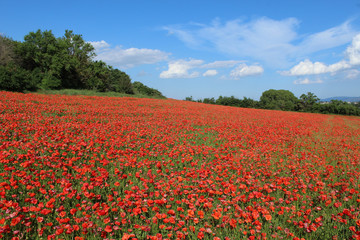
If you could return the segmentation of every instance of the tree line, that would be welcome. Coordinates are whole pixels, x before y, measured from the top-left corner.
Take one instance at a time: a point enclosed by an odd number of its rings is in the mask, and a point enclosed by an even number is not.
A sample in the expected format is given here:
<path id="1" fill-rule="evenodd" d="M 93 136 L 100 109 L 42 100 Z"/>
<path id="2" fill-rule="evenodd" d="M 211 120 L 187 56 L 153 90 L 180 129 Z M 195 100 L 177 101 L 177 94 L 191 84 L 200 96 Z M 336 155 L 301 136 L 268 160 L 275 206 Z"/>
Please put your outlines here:
<path id="1" fill-rule="evenodd" d="M 81 35 L 75 34 L 70 30 L 66 30 L 64 36 L 60 37 L 55 37 L 51 30 L 42 31 L 38 30 L 25 35 L 23 42 L 15 41 L 8 37 L 0 36 L 0 89 L 10 91 L 35 91 L 39 89 L 85 89 L 106 92 L 110 91 L 129 94 L 134 94 L 136 93 L 149 96 L 164 97 L 158 90 L 150 88 L 139 82 L 132 83 L 130 78 L 126 73 L 119 70 L 108 65 L 102 61 L 94 61 L 95 53 L 94 47 L 89 43 L 85 42 Z"/>
<path id="2" fill-rule="evenodd" d="M 244 97 L 243 99 L 239 99 L 233 96 L 227 97 L 219 96 L 217 99 L 213 98 L 207 98 L 195 100 L 191 97 L 186 97 L 185 100 L 210 104 L 215 104 L 219 105 L 239 107 L 278 110 L 290 111 L 309 112 L 316 113 L 349 115 L 360 116 L 360 103 L 350 103 L 338 100 L 332 100 L 329 102 L 320 102 L 320 99 L 313 93 L 309 92 L 306 94 L 302 94 L 299 99 L 291 92 L 287 90 L 279 90 L 269 89 L 271 90 L 264 91 L 259 101 Z"/>

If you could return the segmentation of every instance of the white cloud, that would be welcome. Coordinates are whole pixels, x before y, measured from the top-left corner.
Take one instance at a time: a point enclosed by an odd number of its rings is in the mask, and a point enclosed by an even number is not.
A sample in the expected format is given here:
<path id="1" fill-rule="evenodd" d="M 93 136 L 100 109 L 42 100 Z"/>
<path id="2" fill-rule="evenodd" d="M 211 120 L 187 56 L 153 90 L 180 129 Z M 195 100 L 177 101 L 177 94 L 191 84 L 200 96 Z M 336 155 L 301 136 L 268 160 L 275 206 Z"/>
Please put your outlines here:
<path id="1" fill-rule="evenodd" d="M 201 60 L 192 59 L 188 61 L 184 60 L 179 60 L 171 62 L 168 63 L 168 70 L 164 71 L 160 73 L 160 78 L 194 78 L 199 76 L 199 72 L 194 71 L 190 73 L 189 70 L 194 69 L 192 68 L 197 68 L 203 64 L 203 60 Z"/>
<path id="2" fill-rule="evenodd" d="M 240 64 L 239 66 L 234 69 L 230 72 L 230 77 L 232 77 L 234 79 L 238 79 L 242 77 L 250 76 L 255 75 L 259 75 L 263 73 L 264 71 L 264 70 L 261 66 L 255 65 L 247 66 L 249 65 L 244 64 Z"/>
<path id="3" fill-rule="evenodd" d="M 147 64 L 152 64 L 163 61 L 167 60 L 170 54 L 156 49 L 149 49 L 141 48 L 143 49 L 136 48 L 132 48 L 124 49 L 118 46 L 111 48 L 109 44 L 102 40 L 97 42 L 89 42 L 95 47 L 95 51 L 97 55 L 94 60 L 101 60 L 105 62 L 110 65 L 121 68 L 130 68 L 138 65 Z"/>
<path id="4" fill-rule="evenodd" d="M 327 65 L 321 62 L 312 62 L 308 59 L 302 61 L 298 64 L 293 67 L 288 71 L 283 71 L 279 74 L 290 76 L 295 76 L 314 75 L 330 73 L 332 74 L 336 74 L 341 71 L 351 69 L 360 65 L 360 33 L 353 38 L 351 45 L 347 47 L 345 54 L 347 59 L 344 59 L 338 62 L 333 64 Z M 354 76 L 353 72 L 350 76 Z"/>
<path id="5" fill-rule="evenodd" d="M 233 20 L 222 23 L 217 19 L 208 25 L 200 24 L 196 25 L 168 26 L 164 29 L 175 36 L 188 45 L 195 48 L 206 48 L 242 58 L 249 57 L 255 60 L 263 61 L 271 66 L 278 67 L 290 66 L 297 59 L 306 57 L 315 52 L 332 48 L 345 44 L 351 41 L 352 37 L 356 35 L 356 31 L 351 26 L 349 21 L 342 24 L 320 32 L 306 35 L 299 35 L 296 30 L 300 25 L 299 21 L 295 18 L 290 18 L 278 20 L 263 17 L 249 21 Z"/>
<path id="6" fill-rule="evenodd" d="M 96 50 L 98 51 L 105 48 L 109 48 L 111 46 L 108 43 L 103 40 L 99 41 L 95 41 L 91 42 L 91 41 L 87 43 L 90 43 L 95 49 Z"/>
<path id="7" fill-rule="evenodd" d="M 348 69 L 352 67 L 347 61 L 341 60 L 343 61 L 340 61 L 334 64 L 329 65 L 327 70 L 328 70 L 329 73 L 333 73 L 333 74 L 343 70 Z"/>
<path id="8" fill-rule="evenodd" d="M 349 60 L 350 64 L 355 65 L 360 65 L 360 34 L 358 34 L 358 35 L 354 37 L 351 45 L 347 48 L 346 53 Z"/>
<path id="9" fill-rule="evenodd" d="M 188 60 L 180 59 L 181 60 L 172 61 L 168 63 L 168 69 L 160 73 L 160 78 L 193 78 L 200 77 L 200 73 L 195 69 L 213 68 L 209 69 L 202 74 L 203 77 L 210 77 L 218 75 L 219 72 L 214 68 L 228 68 L 233 67 L 237 64 L 244 61 L 231 60 L 225 61 L 216 61 L 209 63 L 205 64 L 203 60 L 193 59 Z M 252 65 L 248 66 L 244 62 L 231 71 L 230 76 L 233 79 L 237 79 L 248 76 L 262 74 L 264 70 L 261 66 L 256 65 Z M 224 75 L 220 79 L 226 78 Z"/>
<path id="10" fill-rule="evenodd" d="M 209 70 L 208 70 L 204 73 L 203 74 L 204 77 L 208 77 L 217 75 L 218 74 L 217 70 L 211 69 Z"/>
<path id="11" fill-rule="evenodd" d="M 243 61 L 232 60 L 228 60 L 226 61 L 216 61 L 206 64 L 202 65 L 202 68 L 228 68 L 233 67 L 239 63 Z"/>
<path id="12" fill-rule="evenodd" d="M 335 73 L 342 70 L 347 69 L 351 67 L 351 65 L 345 61 L 341 61 L 337 63 L 329 65 L 327 65 L 321 62 L 316 62 L 314 63 L 307 59 L 303 61 L 302 61 L 288 71 L 279 72 L 283 75 L 292 76 L 313 75 L 328 73 Z"/>
<path id="13" fill-rule="evenodd" d="M 302 79 L 298 79 L 294 81 L 294 84 L 304 85 L 306 84 L 310 84 L 323 83 L 323 82 L 320 78 L 314 79 L 316 80 L 311 80 L 308 78 L 304 78 Z"/>

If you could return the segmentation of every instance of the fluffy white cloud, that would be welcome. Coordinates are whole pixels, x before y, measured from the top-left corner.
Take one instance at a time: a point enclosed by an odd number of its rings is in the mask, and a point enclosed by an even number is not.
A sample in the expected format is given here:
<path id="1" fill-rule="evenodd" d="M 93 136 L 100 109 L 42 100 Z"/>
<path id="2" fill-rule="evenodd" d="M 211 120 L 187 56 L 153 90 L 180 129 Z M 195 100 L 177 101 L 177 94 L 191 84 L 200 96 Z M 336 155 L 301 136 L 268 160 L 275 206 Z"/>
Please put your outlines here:
<path id="1" fill-rule="evenodd" d="M 160 78 L 193 78 L 200 77 L 200 73 L 196 70 L 207 68 L 212 68 L 205 71 L 202 75 L 204 77 L 209 77 L 218 75 L 219 73 L 215 68 L 228 68 L 233 67 L 243 61 L 230 60 L 226 61 L 216 61 L 209 63 L 205 64 L 203 60 L 192 59 L 188 60 L 181 59 L 181 60 L 172 61 L 168 63 L 168 69 L 160 73 Z M 251 65 L 249 66 L 244 63 L 242 63 L 230 72 L 230 77 L 233 79 L 237 79 L 248 76 L 262 74 L 264 70 L 261 66 L 255 65 Z M 223 75 L 220 79 L 225 77 Z"/>
<path id="2" fill-rule="evenodd" d="M 296 30 L 300 24 L 298 20 L 294 18 L 290 18 L 278 20 L 262 17 L 247 22 L 239 20 L 228 21 L 222 24 L 218 19 L 209 24 L 198 24 L 178 26 L 168 26 L 164 29 L 175 36 L 188 45 L 195 48 L 206 48 L 239 57 L 249 57 L 253 59 L 263 61 L 271 66 L 278 67 L 290 66 L 295 60 L 309 55 L 315 52 L 343 45 L 351 41 L 352 37 L 356 35 L 356 31 L 351 26 L 349 21 L 329 29 L 316 33 L 299 35 Z"/>
<path id="3" fill-rule="evenodd" d="M 238 78 L 249 76 L 262 74 L 264 71 L 264 70 L 261 66 L 255 65 L 247 66 L 249 65 L 244 64 L 240 64 L 239 66 L 234 69 L 230 72 L 230 77 L 232 77 L 234 79 L 240 79 Z"/>
<path id="4" fill-rule="evenodd" d="M 358 34 L 358 35 L 354 37 L 351 45 L 347 48 L 346 53 L 349 60 L 350 64 L 355 65 L 360 65 L 360 34 Z"/>
<path id="5" fill-rule="evenodd" d="M 280 73 L 283 75 L 292 76 L 313 75 L 328 73 L 334 73 L 351 67 L 351 65 L 345 61 L 341 61 L 337 63 L 329 65 L 320 62 L 316 62 L 314 63 L 307 59 L 303 61 L 302 61 L 288 71 L 284 71 Z"/>
<path id="6" fill-rule="evenodd" d="M 199 76 L 199 72 L 193 71 L 194 72 L 190 72 L 188 71 L 194 68 L 197 68 L 203 64 L 203 60 L 201 60 L 192 59 L 188 61 L 184 60 L 179 60 L 171 62 L 168 63 L 168 70 L 164 71 L 160 73 L 160 78 L 194 78 Z"/>
<path id="7" fill-rule="evenodd" d="M 110 47 L 110 45 L 106 42 L 103 40 L 99 41 L 91 41 L 87 43 L 90 43 L 94 47 L 96 51 L 98 51 L 102 49 Z"/>
<path id="8" fill-rule="evenodd" d="M 233 67 L 239 63 L 243 61 L 232 60 L 228 60 L 226 61 L 216 61 L 206 64 L 202 65 L 202 68 L 228 68 Z"/>
<path id="9" fill-rule="evenodd" d="M 321 62 L 312 62 L 308 59 L 302 61 L 298 64 L 293 67 L 288 71 L 279 72 L 283 75 L 294 76 L 315 75 L 328 73 L 335 74 L 341 71 L 351 69 L 360 65 L 360 33 L 353 38 L 352 43 L 346 50 L 346 59 L 345 59 L 333 64 L 327 65 Z M 354 76 L 354 74 L 350 74 L 350 76 Z"/>
<path id="10" fill-rule="evenodd" d="M 302 85 L 307 84 L 322 83 L 324 82 L 319 78 L 318 78 L 314 80 L 310 80 L 309 78 L 305 78 L 303 79 L 298 79 L 294 81 L 294 84 L 298 84 Z"/>
<path id="11" fill-rule="evenodd" d="M 208 70 L 204 73 L 203 74 L 204 77 L 208 77 L 217 75 L 218 74 L 217 70 L 211 69 Z"/>
<path id="12" fill-rule="evenodd" d="M 97 55 L 94 60 L 101 60 L 105 62 L 110 65 L 120 68 L 124 68 L 124 69 L 133 67 L 138 65 L 147 64 L 152 64 L 163 61 L 167 60 L 170 54 L 156 49 L 149 49 L 141 48 L 143 49 L 136 48 L 132 48 L 124 49 L 118 46 L 111 48 L 109 44 L 102 40 L 97 42 L 89 42 L 95 47 L 95 51 Z"/>

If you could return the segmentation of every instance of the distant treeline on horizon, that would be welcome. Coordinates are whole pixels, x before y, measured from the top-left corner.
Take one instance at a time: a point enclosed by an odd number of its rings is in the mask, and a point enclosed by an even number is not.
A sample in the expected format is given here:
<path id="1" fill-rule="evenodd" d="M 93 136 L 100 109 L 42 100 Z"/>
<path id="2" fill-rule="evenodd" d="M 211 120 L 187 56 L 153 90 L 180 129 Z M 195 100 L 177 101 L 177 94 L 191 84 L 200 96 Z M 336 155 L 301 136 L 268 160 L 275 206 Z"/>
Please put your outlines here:
<path id="1" fill-rule="evenodd" d="M 299 99 L 291 92 L 287 90 L 277 90 L 271 89 L 262 93 L 259 102 L 250 98 L 244 97 L 243 99 L 239 99 L 233 96 L 229 97 L 225 97 L 221 96 L 217 99 L 213 98 L 207 98 L 196 100 L 191 97 L 186 97 L 185 100 L 190 101 L 211 104 L 249 108 L 266 109 L 275 110 L 292 111 L 307 112 L 329 114 L 336 114 L 347 115 L 360 116 L 360 102 L 349 103 L 345 101 L 337 100 L 331 100 L 328 102 L 320 102 L 320 99 L 313 93 L 309 92 L 306 94 L 302 94 Z"/>

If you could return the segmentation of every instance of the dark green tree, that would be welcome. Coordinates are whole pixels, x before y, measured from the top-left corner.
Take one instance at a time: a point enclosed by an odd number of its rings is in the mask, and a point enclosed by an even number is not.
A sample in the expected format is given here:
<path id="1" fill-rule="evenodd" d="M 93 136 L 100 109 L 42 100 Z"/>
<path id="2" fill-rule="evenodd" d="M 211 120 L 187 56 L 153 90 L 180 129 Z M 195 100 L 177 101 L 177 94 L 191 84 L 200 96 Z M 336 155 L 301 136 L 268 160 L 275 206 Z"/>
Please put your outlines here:
<path id="1" fill-rule="evenodd" d="M 87 79 L 92 76 L 90 71 L 89 73 L 89 68 L 92 63 L 92 59 L 95 55 L 94 51 L 94 47 L 89 43 L 85 42 L 81 35 L 75 34 L 71 30 L 66 30 L 64 36 L 58 39 L 60 50 L 59 55 L 63 58 L 61 69 L 62 87 L 65 88 L 75 88 L 73 89 L 84 88 L 87 84 Z M 108 68 L 105 65 L 104 68 Z"/>
<path id="2" fill-rule="evenodd" d="M 257 108 L 258 106 L 258 102 L 250 98 L 244 97 L 242 101 L 241 99 L 240 107 L 249 108 Z"/>
<path id="3" fill-rule="evenodd" d="M 134 94 L 133 85 L 132 87 L 131 78 L 126 73 L 121 71 L 117 69 L 112 69 L 114 68 L 110 67 L 110 86 L 112 91 L 129 94 Z"/>
<path id="4" fill-rule="evenodd" d="M 241 100 L 234 97 L 235 96 L 228 97 L 218 96 L 220 97 L 216 100 L 216 104 L 220 105 L 229 106 L 240 106 L 241 104 Z"/>
<path id="5" fill-rule="evenodd" d="M 216 102 L 216 101 L 213 97 L 211 98 L 204 98 L 202 102 L 208 104 L 215 104 Z"/>
<path id="6" fill-rule="evenodd" d="M 62 59 L 59 55 L 59 45 L 56 38 L 51 31 L 43 31 L 39 30 L 35 32 L 31 32 L 24 37 L 24 41 L 19 47 L 17 51 L 21 56 L 22 60 L 22 67 L 27 70 L 32 71 L 37 69 L 42 73 L 38 75 L 41 76 L 40 87 L 47 89 L 56 89 L 61 88 L 61 63 Z"/>
<path id="7" fill-rule="evenodd" d="M 89 75 L 88 68 L 91 63 L 91 59 L 94 55 L 94 49 L 92 45 L 84 41 L 81 35 L 77 35 L 67 29 L 63 38 L 56 38 L 51 31 L 43 31 L 39 30 L 35 32 L 31 32 L 24 37 L 24 41 L 20 46 L 17 52 L 23 60 L 22 67 L 33 72 L 34 69 L 39 69 L 41 73 L 41 87 L 46 89 L 69 88 L 84 88 Z"/>
<path id="8" fill-rule="evenodd" d="M 88 66 L 89 76 L 86 82 L 86 87 L 87 89 L 96 90 L 102 92 L 109 91 L 110 89 L 110 84 L 109 80 L 110 76 L 110 70 L 108 66 L 102 61 L 96 61 L 91 64 Z"/>
<path id="9" fill-rule="evenodd" d="M 186 97 L 185 100 L 186 101 L 190 101 L 194 102 L 195 101 L 191 95 L 190 97 Z"/>
<path id="10" fill-rule="evenodd" d="M 308 92 L 307 94 L 303 94 L 300 96 L 299 103 L 299 110 L 302 111 L 312 111 L 316 103 L 317 104 L 318 104 L 320 100 L 314 93 Z"/>
<path id="11" fill-rule="evenodd" d="M 14 63 L 10 63 L 5 66 L 0 65 L 0 89 L 10 91 L 15 91 L 22 92 L 25 90 L 36 90 L 37 86 L 37 77 L 32 74 L 32 72 L 22 68 Z"/>
<path id="12" fill-rule="evenodd" d="M 149 87 L 140 82 L 136 81 L 133 83 L 133 87 L 135 91 L 135 93 L 144 94 L 142 95 L 152 96 L 160 98 L 165 98 L 160 91 L 157 90 Z"/>
<path id="13" fill-rule="evenodd" d="M 29 71 L 21 67 L 21 58 L 16 54 L 16 50 L 20 43 L 9 38 L 0 35 L 0 89 L 4 90 L 13 91 L 19 91 L 21 92 L 25 90 L 35 90 L 37 87 L 37 80 L 33 74 Z"/>
<path id="14" fill-rule="evenodd" d="M 271 89 L 262 93 L 262 95 L 260 98 L 260 106 L 265 109 L 285 110 L 288 111 L 296 111 L 299 99 L 295 97 L 293 93 L 287 90 L 277 90 Z"/>

